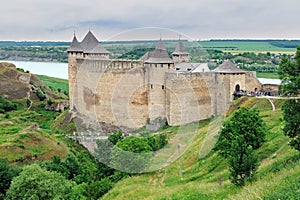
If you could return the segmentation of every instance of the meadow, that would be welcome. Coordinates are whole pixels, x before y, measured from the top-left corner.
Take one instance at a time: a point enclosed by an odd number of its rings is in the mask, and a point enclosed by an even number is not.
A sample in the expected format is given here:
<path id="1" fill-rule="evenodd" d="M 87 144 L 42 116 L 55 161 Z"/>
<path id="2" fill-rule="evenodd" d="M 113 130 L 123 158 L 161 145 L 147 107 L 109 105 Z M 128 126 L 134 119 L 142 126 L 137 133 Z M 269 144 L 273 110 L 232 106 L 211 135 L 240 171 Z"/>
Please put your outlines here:
<path id="1" fill-rule="evenodd" d="M 277 53 L 286 54 L 294 54 L 296 50 L 296 47 L 288 48 L 276 46 L 270 42 L 268 41 L 261 41 L 253 40 L 255 41 L 247 40 L 243 40 L 245 41 L 239 40 L 236 41 L 232 40 L 223 40 L 225 41 L 219 40 L 215 40 L 217 41 L 211 40 L 213 41 L 202 41 L 198 43 L 204 48 L 207 49 L 215 49 L 220 50 L 226 52 L 230 52 L 234 54 L 236 54 L 244 52 L 265 53 L 269 52 L 272 53 L 279 54 Z M 300 46 L 300 41 L 299 44 Z"/>
<path id="2" fill-rule="evenodd" d="M 42 82 L 46 85 L 53 90 L 56 90 L 60 92 L 61 91 L 67 94 L 68 94 L 69 91 L 68 80 L 64 79 L 56 78 L 43 75 L 37 75 Z"/>
<path id="3" fill-rule="evenodd" d="M 289 140 L 283 133 L 281 129 L 282 125 L 282 114 L 281 107 L 285 100 L 273 100 L 277 108 L 273 112 L 271 106 L 267 99 L 263 99 L 249 98 L 245 97 L 236 101 L 228 112 L 228 117 L 236 109 L 240 106 L 245 106 L 258 109 L 267 126 L 268 130 L 265 143 L 257 153 L 260 163 L 261 163 L 255 177 L 255 181 L 248 183 L 245 187 L 241 188 L 235 186 L 230 182 L 227 161 L 219 155 L 214 150 L 210 151 L 215 144 L 218 133 L 217 127 L 214 131 L 209 131 L 217 118 L 207 121 L 200 122 L 199 128 L 195 137 L 191 145 L 183 154 L 181 158 L 183 171 L 180 178 L 180 165 L 178 160 L 172 163 L 172 164 L 157 171 L 130 177 L 122 180 L 116 184 L 114 188 L 105 195 L 103 199 L 172 199 L 234 199 L 296 199 L 300 196 L 300 184 L 299 180 L 300 168 L 300 154 L 288 145 Z M 205 149 L 210 153 L 201 155 Z"/>

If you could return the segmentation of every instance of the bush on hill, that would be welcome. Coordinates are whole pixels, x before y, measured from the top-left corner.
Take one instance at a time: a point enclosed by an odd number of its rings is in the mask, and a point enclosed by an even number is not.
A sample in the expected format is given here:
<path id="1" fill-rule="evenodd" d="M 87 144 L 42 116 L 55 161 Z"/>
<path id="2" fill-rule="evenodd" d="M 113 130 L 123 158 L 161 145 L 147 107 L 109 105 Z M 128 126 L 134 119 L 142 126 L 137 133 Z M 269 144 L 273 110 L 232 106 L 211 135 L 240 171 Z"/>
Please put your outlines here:
<path id="1" fill-rule="evenodd" d="M 18 105 L 10 101 L 5 99 L 1 96 L 0 97 L 0 113 L 5 113 L 9 111 L 16 110 L 18 106 L 16 106 Z"/>

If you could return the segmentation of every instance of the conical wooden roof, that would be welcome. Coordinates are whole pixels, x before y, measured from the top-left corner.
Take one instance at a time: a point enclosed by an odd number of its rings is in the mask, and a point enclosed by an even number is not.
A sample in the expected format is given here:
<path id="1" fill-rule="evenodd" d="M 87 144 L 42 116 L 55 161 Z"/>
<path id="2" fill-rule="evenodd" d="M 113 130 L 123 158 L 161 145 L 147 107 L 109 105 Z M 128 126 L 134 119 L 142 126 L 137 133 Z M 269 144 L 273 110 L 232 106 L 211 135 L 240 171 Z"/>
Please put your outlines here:
<path id="1" fill-rule="evenodd" d="M 72 41 L 72 42 L 70 46 L 67 50 L 67 52 L 83 52 L 83 50 L 75 35 L 75 33 Z"/>
<path id="2" fill-rule="evenodd" d="M 188 55 L 190 54 L 186 51 L 184 46 L 181 40 L 179 39 L 178 43 L 175 50 L 172 54 L 172 55 L 176 54 L 174 55 L 180 55 L 185 54 L 183 55 Z"/>
<path id="3" fill-rule="evenodd" d="M 163 40 L 160 40 L 156 47 L 156 48 L 153 52 L 149 53 L 150 58 L 146 60 L 145 63 L 173 63 L 173 60 L 170 58 L 168 53 L 162 41 Z"/>
<path id="4" fill-rule="evenodd" d="M 213 70 L 214 72 L 225 73 L 244 73 L 246 72 L 238 68 L 235 64 L 228 60 L 225 60 L 224 62 L 215 69 Z"/>
<path id="5" fill-rule="evenodd" d="M 95 37 L 91 31 L 89 31 L 81 43 L 81 47 L 83 48 L 86 53 L 91 53 L 94 48 L 99 44 L 99 42 L 96 37 Z"/>
<path id="6" fill-rule="evenodd" d="M 79 52 L 97 54 L 108 54 L 109 52 L 102 46 L 94 35 L 91 31 L 89 31 L 81 43 L 79 43 L 75 35 L 74 36 L 73 40 L 70 46 L 67 50 L 67 52 Z"/>
<path id="7" fill-rule="evenodd" d="M 92 51 L 93 54 L 108 54 L 109 52 L 100 44 L 98 44 Z"/>

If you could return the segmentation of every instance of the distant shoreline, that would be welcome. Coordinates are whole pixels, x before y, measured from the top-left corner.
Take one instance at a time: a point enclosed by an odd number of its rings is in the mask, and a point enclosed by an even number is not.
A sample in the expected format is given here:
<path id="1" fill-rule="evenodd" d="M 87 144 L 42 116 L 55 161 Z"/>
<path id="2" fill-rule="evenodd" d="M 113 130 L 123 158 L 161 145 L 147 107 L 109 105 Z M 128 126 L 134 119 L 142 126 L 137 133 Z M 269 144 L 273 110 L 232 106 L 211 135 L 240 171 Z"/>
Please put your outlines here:
<path id="1" fill-rule="evenodd" d="M 26 72 L 27 70 L 31 73 L 40 75 L 44 75 L 52 77 L 64 79 L 68 80 L 68 67 L 67 69 L 68 64 L 66 63 L 50 62 L 30 61 L 18 61 L 4 60 L 0 60 L 0 62 L 6 62 L 13 63 L 17 68 L 21 68 L 25 70 Z"/>

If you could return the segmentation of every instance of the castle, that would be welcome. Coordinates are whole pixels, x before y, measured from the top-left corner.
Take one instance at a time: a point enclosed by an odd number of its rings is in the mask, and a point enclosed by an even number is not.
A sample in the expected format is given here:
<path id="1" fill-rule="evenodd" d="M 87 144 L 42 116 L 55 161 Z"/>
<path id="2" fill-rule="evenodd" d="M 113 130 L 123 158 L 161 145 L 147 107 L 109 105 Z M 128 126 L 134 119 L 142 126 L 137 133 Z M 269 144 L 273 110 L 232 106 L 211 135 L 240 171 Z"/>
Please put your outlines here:
<path id="1" fill-rule="evenodd" d="M 90 30 L 82 41 L 78 42 L 75 33 L 71 45 L 68 49 L 68 72 L 70 103 L 70 108 L 73 112 L 90 120 L 86 128 L 91 128 L 93 123 L 98 125 L 94 128 L 104 132 L 108 132 L 120 130 L 124 132 L 145 126 L 153 131 L 166 123 L 171 126 L 177 126 L 199 121 L 226 112 L 234 98 L 233 94 L 242 90 L 253 91 L 261 89 L 261 84 L 256 78 L 255 72 L 246 72 L 240 69 L 230 61 L 226 60 L 214 70 L 210 71 L 206 63 L 190 63 L 190 55 L 185 49 L 180 39 L 171 59 L 161 39 L 153 52 L 148 52 L 139 60 L 121 60 L 109 58 L 109 53 L 99 42 Z"/>

